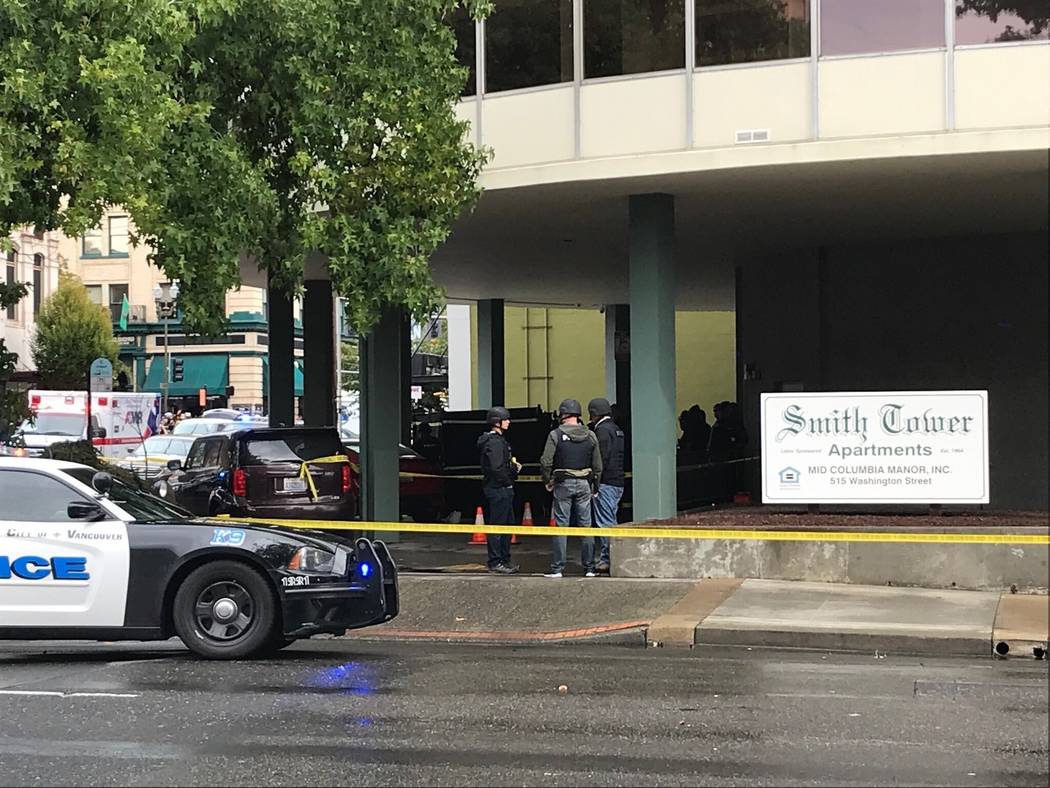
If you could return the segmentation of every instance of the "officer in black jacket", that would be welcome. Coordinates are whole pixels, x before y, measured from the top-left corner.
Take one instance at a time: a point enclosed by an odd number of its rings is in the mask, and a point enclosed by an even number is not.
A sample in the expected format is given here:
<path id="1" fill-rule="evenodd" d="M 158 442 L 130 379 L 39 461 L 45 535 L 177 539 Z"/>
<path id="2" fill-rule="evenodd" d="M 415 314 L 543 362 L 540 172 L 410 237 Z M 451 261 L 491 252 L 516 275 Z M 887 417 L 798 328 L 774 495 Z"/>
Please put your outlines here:
<path id="1" fill-rule="evenodd" d="M 511 447 L 504 436 L 510 425 L 510 414 L 505 408 L 496 406 L 486 412 L 489 431 L 482 434 L 477 441 L 483 478 L 483 490 L 486 502 L 486 524 L 514 525 L 514 482 L 522 466 L 513 458 Z M 511 563 L 510 554 L 511 535 L 491 535 L 487 536 L 488 554 L 488 568 L 491 573 L 514 574 L 519 568 Z"/>
<path id="2" fill-rule="evenodd" d="M 589 428 L 596 434 L 602 461 L 602 471 L 597 494 L 593 502 L 594 524 L 599 527 L 609 527 L 618 525 L 618 509 L 625 487 L 625 435 L 623 429 L 613 420 L 611 404 L 604 398 L 595 398 L 587 405 L 590 418 Z M 600 552 L 597 568 L 598 573 L 607 573 L 610 569 L 609 538 L 599 536 Z"/>

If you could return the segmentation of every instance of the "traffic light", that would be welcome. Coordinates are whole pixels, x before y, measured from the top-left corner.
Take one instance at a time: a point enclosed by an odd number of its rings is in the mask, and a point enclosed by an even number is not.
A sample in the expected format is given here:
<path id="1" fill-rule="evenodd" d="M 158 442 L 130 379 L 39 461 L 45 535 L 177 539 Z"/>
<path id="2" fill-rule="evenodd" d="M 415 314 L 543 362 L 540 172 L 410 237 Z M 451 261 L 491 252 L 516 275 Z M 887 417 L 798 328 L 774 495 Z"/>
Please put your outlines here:
<path id="1" fill-rule="evenodd" d="M 171 382 L 176 383 L 184 381 L 184 360 L 177 358 L 172 360 L 171 378 Z"/>

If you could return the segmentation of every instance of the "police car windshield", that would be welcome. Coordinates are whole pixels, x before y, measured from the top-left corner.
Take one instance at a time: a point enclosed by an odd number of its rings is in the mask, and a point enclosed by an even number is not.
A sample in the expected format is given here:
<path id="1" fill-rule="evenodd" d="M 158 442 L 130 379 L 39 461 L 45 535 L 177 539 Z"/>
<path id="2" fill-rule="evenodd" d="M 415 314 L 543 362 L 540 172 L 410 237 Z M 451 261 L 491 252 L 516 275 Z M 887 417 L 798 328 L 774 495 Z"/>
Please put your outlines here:
<path id="1" fill-rule="evenodd" d="M 115 478 L 108 498 L 139 522 L 148 523 L 192 519 L 193 515 L 189 512 L 168 503 L 158 498 L 133 489 Z M 87 467 L 63 468 L 64 473 L 90 487 L 97 470 Z"/>

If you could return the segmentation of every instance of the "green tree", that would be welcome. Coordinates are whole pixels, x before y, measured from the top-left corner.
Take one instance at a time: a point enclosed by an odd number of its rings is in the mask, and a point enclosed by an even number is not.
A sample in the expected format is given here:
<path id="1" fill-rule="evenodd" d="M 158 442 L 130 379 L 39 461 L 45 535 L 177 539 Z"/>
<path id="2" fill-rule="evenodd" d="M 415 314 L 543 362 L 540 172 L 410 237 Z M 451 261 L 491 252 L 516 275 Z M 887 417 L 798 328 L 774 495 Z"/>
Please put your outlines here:
<path id="1" fill-rule="evenodd" d="M 64 390 L 79 389 L 85 386 L 89 367 L 93 360 L 101 357 L 117 363 L 118 347 L 113 335 L 110 314 L 106 309 L 92 302 L 80 280 L 69 273 L 61 272 L 57 289 L 43 304 L 37 317 L 36 330 L 32 340 L 32 352 L 42 388 Z"/>
<path id="2" fill-rule="evenodd" d="M 125 205 L 138 229 L 134 241 L 147 241 L 156 251 L 153 261 L 180 283 L 180 305 L 189 328 L 217 333 L 224 327 L 224 292 L 239 282 L 238 257 L 252 259 L 290 294 L 300 288 L 307 254 L 314 249 L 328 257 L 335 290 L 347 300 L 347 319 L 359 332 L 369 329 L 387 305 L 405 306 L 420 316 L 432 310 L 437 297 L 427 258 L 446 237 L 455 218 L 477 198 L 476 180 L 485 156 L 466 140 L 467 126 L 453 112 L 468 71 L 456 63 L 449 14 L 464 4 L 475 16 L 487 12 L 488 0 L 73 0 L 59 3 L 0 0 L 0 232 L 23 223 L 78 234 L 98 222 L 106 204 Z"/>
<path id="3" fill-rule="evenodd" d="M 5 341 L 0 337 L 0 439 L 5 437 L 19 424 L 31 415 L 25 393 L 16 389 L 9 389 L 7 384 L 16 367 L 17 355 L 7 350 Z M 0 314 L 4 313 L 8 307 L 15 305 L 27 294 L 28 288 L 23 282 L 10 285 L 0 282 Z"/>
<path id="4" fill-rule="evenodd" d="M 340 354 L 341 366 L 340 386 L 342 390 L 357 394 L 360 390 L 360 372 L 359 345 L 357 341 L 342 341 Z"/>

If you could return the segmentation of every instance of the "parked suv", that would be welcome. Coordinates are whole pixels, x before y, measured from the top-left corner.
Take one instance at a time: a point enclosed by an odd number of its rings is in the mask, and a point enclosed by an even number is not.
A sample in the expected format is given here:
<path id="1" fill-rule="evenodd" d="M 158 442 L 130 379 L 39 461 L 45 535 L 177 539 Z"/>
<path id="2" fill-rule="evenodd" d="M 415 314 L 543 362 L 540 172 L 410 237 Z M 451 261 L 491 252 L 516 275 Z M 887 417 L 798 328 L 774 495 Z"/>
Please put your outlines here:
<path id="1" fill-rule="evenodd" d="M 158 481 L 154 488 L 157 494 L 200 516 L 227 514 L 234 516 L 285 519 L 354 519 L 358 514 L 357 483 L 347 456 L 336 429 L 294 427 L 247 429 L 198 437 L 194 442 L 184 464 L 175 459 L 168 465 L 169 473 Z"/>

